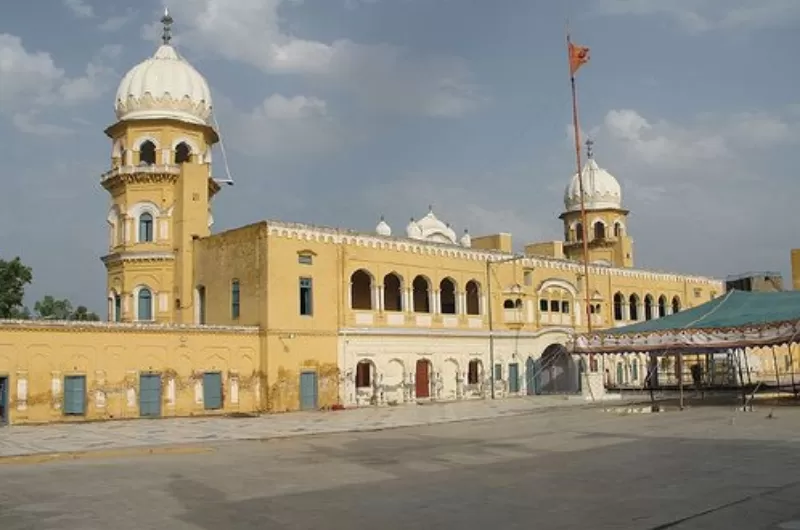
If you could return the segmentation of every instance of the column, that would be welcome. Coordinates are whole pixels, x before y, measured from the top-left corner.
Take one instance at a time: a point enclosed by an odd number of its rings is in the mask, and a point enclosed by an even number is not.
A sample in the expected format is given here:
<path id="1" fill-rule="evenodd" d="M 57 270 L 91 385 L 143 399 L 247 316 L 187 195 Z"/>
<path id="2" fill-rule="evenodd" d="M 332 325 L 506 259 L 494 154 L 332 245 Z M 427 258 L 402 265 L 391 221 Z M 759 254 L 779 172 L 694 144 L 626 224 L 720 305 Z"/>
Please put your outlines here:
<path id="1" fill-rule="evenodd" d="M 403 308 L 404 312 L 409 313 L 413 312 L 413 292 L 411 288 L 407 288 L 403 290 Z"/>
<path id="2" fill-rule="evenodd" d="M 378 310 L 380 302 L 379 291 L 378 285 L 371 285 L 371 303 L 370 308 L 374 311 Z"/>
<path id="3" fill-rule="evenodd" d="M 441 292 L 437 289 L 431 291 L 431 314 L 441 314 Z"/>
<path id="4" fill-rule="evenodd" d="M 350 310 L 352 309 L 352 282 L 348 282 L 347 285 L 347 298 L 346 296 L 347 304 L 347 309 Z"/>
<path id="5" fill-rule="evenodd" d="M 168 164 L 172 164 L 173 162 L 171 155 L 171 149 L 169 148 L 162 148 L 162 152 L 161 159 L 160 163 L 165 165 Z"/>
<path id="6" fill-rule="evenodd" d="M 623 303 L 622 306 L 622 316 L 623 321 L 627 321 L 630 320 L 630 316 L 629 305 L 628 303 Z"/>
<path id="7" fill-rule="evenodd" d="M 482 294 L 481 295 L 479 301 L 479 312 L 481 316 L 486 316 L 487 314 L 487 300 L 486 295 Z"/>
<path id="8" fill-rule="evenodd" d="M 17 382 L 16 403 L 18 411 L 25 411 L 27 408 L 28 386 L 28 371 L 17 371 Z M 6 391 L 10 394 L 10 389 Z"/>
<path id="9" fill-rule="evenodd" d="M 377 306 L 378 310 L 382 312 L 385 311 L 385 301 L 384 290 L 385 288 L 383 284 L 377 286 L 378 291 L 377 295 L 378 297 L 378 301 Z"/>

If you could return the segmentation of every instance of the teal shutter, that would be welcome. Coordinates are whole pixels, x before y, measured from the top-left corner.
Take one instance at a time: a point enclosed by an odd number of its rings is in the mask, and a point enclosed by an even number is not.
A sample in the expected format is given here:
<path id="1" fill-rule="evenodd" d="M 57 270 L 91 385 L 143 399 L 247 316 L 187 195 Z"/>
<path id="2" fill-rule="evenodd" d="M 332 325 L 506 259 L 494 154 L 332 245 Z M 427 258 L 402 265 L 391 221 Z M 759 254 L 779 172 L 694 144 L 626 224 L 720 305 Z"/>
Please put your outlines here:
<path id="1" fill-rule="evenodd" d="M 203 378 L 203 392 L 204 408 L 207 410 L 215 410 L 222 409 L 222 375 L 218 372 L 211 373 L 204 373 Z"/>
<path id="2" fill-rule="evenodd" d="M 66 376 L 64 380 L 64 414 L 69 415 L 84 415 L 86 402 L 86 383 L 85 376 Z"/>

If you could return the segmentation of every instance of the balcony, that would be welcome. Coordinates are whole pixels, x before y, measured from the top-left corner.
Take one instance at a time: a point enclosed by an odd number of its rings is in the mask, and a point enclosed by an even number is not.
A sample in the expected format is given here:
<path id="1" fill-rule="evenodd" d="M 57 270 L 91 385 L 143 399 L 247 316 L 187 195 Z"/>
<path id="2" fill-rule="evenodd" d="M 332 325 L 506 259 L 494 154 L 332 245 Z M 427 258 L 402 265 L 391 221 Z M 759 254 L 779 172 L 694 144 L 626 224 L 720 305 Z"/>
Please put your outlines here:
<path id="1" fill-rule="evenodd" d="M 503 309 L 503 321 L 505 324 L 518 325 L 525 325 L 525 319 L 524 310 L 521 308 L 513 308 L 511 309 Z"/>
<path id="2" fill-rule="evenodd" d="M 126 175 L 179 175 L 181 171 L 180 165 L 176 164 L 161 164 L 159 165 L 127 165 L 116 167 L 106 172 L 101 175 L 101 183 L 105 182 L 117 176 Z"/>

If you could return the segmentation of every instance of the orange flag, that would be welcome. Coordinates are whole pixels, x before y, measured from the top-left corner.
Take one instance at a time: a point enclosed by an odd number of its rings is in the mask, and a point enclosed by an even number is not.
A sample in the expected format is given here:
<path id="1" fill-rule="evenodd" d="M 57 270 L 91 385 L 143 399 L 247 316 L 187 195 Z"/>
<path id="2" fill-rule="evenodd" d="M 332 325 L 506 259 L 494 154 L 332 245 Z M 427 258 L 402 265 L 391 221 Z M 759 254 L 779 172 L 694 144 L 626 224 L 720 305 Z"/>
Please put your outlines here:
<path id="1" fill-rule="evenodd" d="M 589 47 L 576 45 L 569 41 L 568 45 L 570 69 L 570 74 L 573 75 L 578 71 L 580 67 L 589 61 L 590 57 L 590 51 Z"/>

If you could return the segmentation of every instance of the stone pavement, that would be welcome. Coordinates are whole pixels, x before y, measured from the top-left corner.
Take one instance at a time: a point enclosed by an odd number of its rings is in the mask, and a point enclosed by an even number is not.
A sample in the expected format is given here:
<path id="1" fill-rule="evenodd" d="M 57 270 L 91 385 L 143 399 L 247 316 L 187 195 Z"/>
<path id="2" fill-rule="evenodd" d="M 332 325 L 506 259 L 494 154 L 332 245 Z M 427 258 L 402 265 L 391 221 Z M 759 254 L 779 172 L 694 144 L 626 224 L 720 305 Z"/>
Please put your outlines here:
<path id="1" fill-rule="evenodd" d="M 496 400 L 481 400 L 379 408 L 366 408 L 326 412 L 299 412 L 242 418 L 212 417 L 149 419 L 7 427 L 0 429 L 0 458 L 22 456 L 182 445 L 226 441 L 269 439 L 314 434 L 366 431 L 521 415 L 540 410 L 558 407 L 594 406 L 578 396 L 533 396 Z"/>

